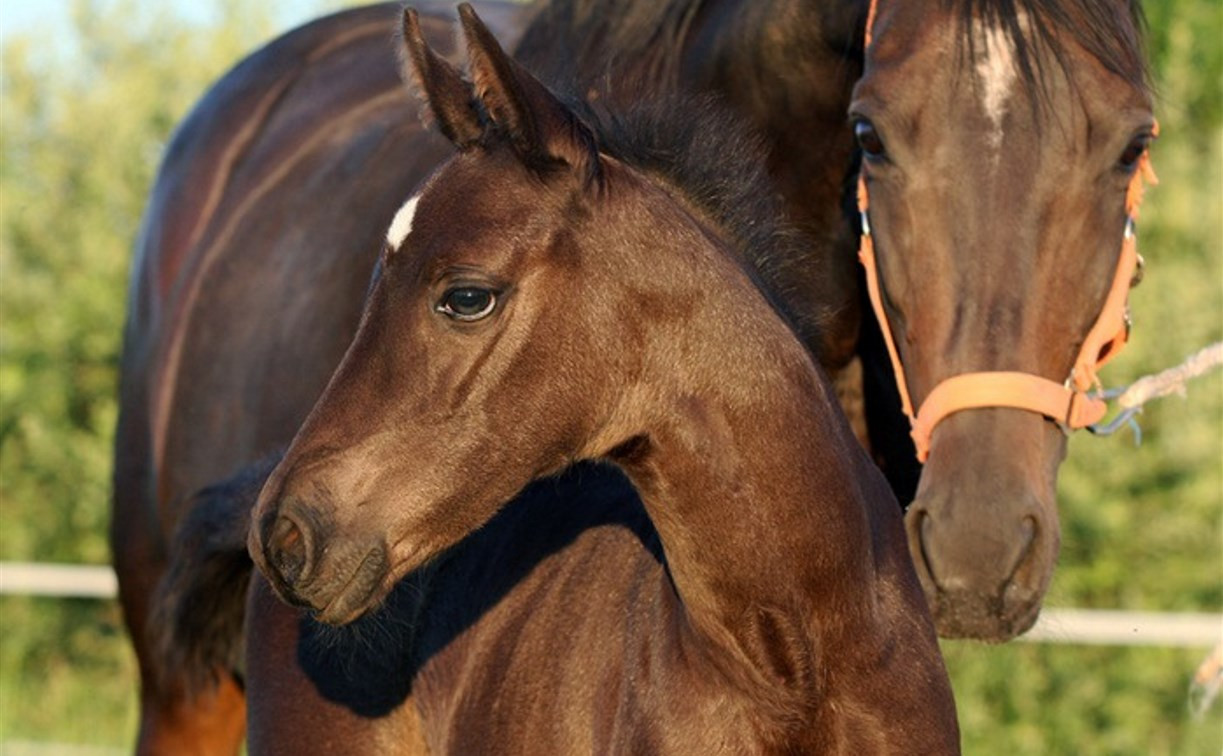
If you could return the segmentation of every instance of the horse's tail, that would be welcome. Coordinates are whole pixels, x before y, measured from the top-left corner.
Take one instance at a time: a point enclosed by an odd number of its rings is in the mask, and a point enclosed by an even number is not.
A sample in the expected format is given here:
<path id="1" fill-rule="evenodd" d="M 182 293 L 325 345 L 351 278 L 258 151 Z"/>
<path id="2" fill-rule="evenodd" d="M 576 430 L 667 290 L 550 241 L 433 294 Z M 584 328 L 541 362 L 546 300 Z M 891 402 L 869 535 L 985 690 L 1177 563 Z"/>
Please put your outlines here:
<path id="1" fill-rule="evenodd" d="M 148 631 L 157 660 L 156 668 L 173 674 L 176 686 L 185 686 L 184 694 L 190 698 L 214 689 L 223 675 L 232 675 L 241 685 L 244 648 L 243 628 L 246 596 L 253 566 L 246 547 L 251 512 L 263 485 L 283 454 L 277 453 L 246 467 L 229 479 L 200 490 L 186 503 L 171 546 L 168 568 L 155 593 Z"/>

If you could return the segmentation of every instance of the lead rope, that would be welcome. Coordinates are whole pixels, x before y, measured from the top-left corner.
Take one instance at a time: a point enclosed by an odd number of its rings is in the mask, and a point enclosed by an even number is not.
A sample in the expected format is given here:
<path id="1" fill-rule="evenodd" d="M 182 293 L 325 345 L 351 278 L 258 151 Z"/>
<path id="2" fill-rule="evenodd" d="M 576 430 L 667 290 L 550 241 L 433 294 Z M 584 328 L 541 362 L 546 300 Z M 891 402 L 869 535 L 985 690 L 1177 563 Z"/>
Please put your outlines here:
<path id="1" fill-rule="evenodd" d="M 1187 396 L 1187 382 L 1223 366 L 1223 342 L 1217 342 L 1187 357 L 1181 364 L 1153 375 L 1146 376 L 1125 387 L 1099 392 L 1099 398 L 1109 401 L 1115 400 L 1121 411 L 1116 417 L 1107 423 L 1088 426 L 1089 431 L 1097 435 L 1109 435 L 1127 425 L 1133 429 L 1136 444 L 1141 443 L 1141 429 L 1135 419 L 1149 400 L 1171 395 Z"/>

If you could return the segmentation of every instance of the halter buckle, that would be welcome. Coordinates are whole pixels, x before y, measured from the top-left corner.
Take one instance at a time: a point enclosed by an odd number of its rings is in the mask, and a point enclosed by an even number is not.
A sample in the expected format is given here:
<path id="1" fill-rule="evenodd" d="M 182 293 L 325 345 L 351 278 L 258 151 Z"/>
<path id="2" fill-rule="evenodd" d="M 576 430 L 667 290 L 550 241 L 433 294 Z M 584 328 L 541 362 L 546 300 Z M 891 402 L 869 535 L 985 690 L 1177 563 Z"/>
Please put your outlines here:
<path id="1" fill-rule="evenodd" d="M 1080 393 L 1075 389 L 1074 372 L 1073 368 L 1070 374 L 1064 382 L 1063 386 L 1070 394 L 1065 414 L 1063 418 L 1050 418 L 1066 437 L 1070 437 L 1073 433 L 1075 429 L 1071 426 L 1071 419 Z"/>

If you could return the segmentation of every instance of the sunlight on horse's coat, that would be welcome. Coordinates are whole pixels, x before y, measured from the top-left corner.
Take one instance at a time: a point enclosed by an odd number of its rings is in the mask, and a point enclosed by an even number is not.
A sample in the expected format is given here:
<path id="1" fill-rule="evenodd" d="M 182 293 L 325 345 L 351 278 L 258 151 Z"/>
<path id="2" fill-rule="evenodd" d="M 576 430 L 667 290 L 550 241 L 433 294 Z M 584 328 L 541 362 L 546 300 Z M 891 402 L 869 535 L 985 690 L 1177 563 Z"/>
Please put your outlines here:
<path id="1" fill-rule="evenodd" d="M 407 200 L 403 206 L 397 211 L 387 232 L 387 241 L 392 249 L 398 249 L 411 232 L 419 194 Z"/>

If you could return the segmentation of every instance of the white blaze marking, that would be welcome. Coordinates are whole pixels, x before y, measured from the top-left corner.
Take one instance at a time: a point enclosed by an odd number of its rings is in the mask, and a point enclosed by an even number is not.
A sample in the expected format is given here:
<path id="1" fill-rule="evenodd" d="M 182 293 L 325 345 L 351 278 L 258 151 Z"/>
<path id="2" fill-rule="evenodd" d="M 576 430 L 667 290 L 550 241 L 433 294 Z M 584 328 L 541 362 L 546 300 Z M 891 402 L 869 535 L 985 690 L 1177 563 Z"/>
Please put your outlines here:
<path id="1" fill-rule="evenodd" d="M 978 53 L 975 68 L 980 81 L 981 102 L 983 110 L 993 125 L 989 140 L 996 157 L 1003 138 L 1002 124 L 1011 90 L 1017 75 L 1017 64 L 1012 40 L 1001 25 L 990 25 L 978 19 L 975 33 L 982 46 Z"/>
<path id="2" fill-rule="evenodd" d="M 419 194 L 409 199 L 397 212 L 388 230 L 386 239 L 392 249 L 398 249 L 411 232 L 417 204 L 419 199 Z"/>

